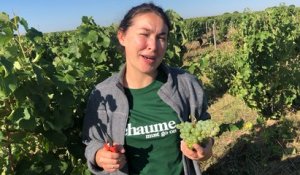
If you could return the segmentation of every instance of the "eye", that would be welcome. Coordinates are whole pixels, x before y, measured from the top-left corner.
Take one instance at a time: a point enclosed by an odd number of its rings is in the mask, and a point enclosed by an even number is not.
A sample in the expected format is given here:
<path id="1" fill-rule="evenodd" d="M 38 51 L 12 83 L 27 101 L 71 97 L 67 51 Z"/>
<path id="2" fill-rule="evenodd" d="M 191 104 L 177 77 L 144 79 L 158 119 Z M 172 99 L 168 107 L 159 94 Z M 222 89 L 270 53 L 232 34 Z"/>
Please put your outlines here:
<path id="1" fill-rule="evenodd" d="M 166 41 L 167 39 L 168 38 L 164 35 L 160 35 L 159 37 L 158 35 L 158 39 L 162 41 Z"/>
<path id="2" fill-rule="evenodd" d="M 140 33 L 139 35 L 147 37 L 150 35 L 147 33 Z"/>

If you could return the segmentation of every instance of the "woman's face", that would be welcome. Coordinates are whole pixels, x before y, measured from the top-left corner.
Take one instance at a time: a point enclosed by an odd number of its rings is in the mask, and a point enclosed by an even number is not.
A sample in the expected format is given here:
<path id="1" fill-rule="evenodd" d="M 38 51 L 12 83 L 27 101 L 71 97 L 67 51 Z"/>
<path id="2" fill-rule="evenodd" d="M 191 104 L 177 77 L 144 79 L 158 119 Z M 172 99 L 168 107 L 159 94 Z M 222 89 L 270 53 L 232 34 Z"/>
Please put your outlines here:
<path id="1" fill-rule="evenodd" d="M 140 73 L 144 74 L 155 75 L 157 68 L 161 63 L 167 48 L 167 42 L 168 28 L 161 17 L 154 13 L 150 12 L 137 15 L 132 20 L 132 25 L 125 31 L 118 31 L 118 38 L 120 43 L 125 49 L 126 62 L 126 66 L 127 71 L 131 71 L 135 73 Z"/>

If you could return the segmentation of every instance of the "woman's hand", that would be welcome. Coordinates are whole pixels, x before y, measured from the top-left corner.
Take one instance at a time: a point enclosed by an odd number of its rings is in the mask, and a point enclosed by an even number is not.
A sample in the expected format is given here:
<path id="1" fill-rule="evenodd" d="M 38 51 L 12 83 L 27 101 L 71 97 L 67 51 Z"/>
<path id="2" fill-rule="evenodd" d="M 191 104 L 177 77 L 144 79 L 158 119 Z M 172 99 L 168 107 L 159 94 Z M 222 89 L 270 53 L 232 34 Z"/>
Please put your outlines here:
<path id="1" fill-rule="evenodd" d="M 206 147 L 203 148 L 202 146 L 198 144 L 194 144 L 192 149 L 189 149 L 186 143 L 182 140 L 181 143 L 181 150 L 184 155 L 190 159 L 195 160 L 203 161 L 209 159 L 212 155 L 212 147 L 214 143 L 214 140 L 211 138 L 207 144 Z"/>
<path id="2" fill-rule="evenodd" d="M 121 145 L 113 145 L 117 147 L 117 152 L 113 152 L 109 151 L 105 148 L 104 147 L 100 149 L 96 152 L 96 155 L 95 160 L 97 165 L 105 170 L 105 171 L 110 172 L 110 173 L 122 168 L 125 164 L 126 163 L 125 150 L 123 146 Z"/>

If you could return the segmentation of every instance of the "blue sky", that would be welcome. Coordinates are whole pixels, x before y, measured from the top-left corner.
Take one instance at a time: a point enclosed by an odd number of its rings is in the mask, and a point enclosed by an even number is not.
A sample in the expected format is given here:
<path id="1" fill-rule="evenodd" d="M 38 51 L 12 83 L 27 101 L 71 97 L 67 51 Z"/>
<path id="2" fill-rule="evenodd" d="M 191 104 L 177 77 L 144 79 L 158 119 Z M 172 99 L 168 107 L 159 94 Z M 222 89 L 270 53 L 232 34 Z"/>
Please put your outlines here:
<path id="1" fill-rule="evenodd" d="M 98 25 L 105 26 L 115 23 L 119 23 L 124 14 L 133 6 L 137 5 L 143 2 L 148 2 L 150 1 L 138 0 L 58 0 L 49 0 L 45 1 L 41 0 L 0 0 L 0 12 L 8 13 L 12 18 L 13 14 L 20 16 L 26 19 L 30 27 L 33 27 L 43 32 L 47 32 L 67 30 L 77 29 L 75 28 L 80 25 L 82 16 L 92 16 Z M 168 9 L 172 9 L 178 13 L 184 18 L 219 15 L 228 12 L 232 12 L 236 11 L 243 12 L 246 7 L 253 11 L 263 10 L 268 7 L 278 6 L 279 4 L 284 3 L 287 5 L 295 5 L 300 7 L 300 0 L 185 0 L 151 0 L 156 4 L 167 10 Z"/>

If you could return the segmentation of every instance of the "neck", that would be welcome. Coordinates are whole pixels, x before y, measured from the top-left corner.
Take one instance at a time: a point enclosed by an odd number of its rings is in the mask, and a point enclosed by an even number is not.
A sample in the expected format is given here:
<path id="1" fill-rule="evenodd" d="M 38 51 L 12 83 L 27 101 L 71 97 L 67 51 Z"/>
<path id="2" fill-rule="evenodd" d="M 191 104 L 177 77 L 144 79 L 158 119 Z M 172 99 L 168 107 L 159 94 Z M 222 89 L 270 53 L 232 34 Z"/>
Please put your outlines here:
<path id="1" fill-rule="evenodd" d="M 158 71 L 157 70 L 154 72 L 150 74 L 135 73 L 134 71 L 128 71 L 126 68 L 124 79 L 124 86 L 128 88 L 136 89 L 143 88 L 147 86 L 152 83 L 155 79 L 157 75 Z"/>

